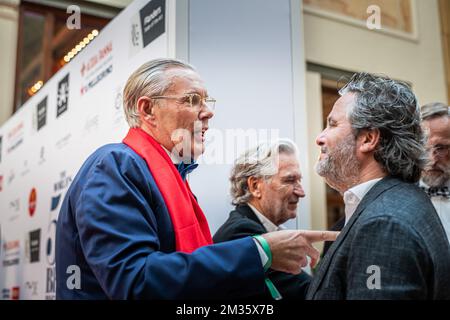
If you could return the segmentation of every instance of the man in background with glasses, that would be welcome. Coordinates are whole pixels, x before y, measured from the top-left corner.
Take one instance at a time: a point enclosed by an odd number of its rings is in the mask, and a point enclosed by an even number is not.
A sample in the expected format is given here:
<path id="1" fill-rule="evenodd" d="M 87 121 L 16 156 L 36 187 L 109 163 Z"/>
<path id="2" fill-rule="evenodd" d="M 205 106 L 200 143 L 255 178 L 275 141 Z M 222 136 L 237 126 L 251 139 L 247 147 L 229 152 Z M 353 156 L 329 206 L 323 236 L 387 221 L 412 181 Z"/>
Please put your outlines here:
<path id="1" fill-rule="evenodd" d="M 209 97 L 203 82 L 193 67 L 177 60 L 159 59 L 144 64 L 129 77 L 124 89 L 124 110 L 130 129 L 122 143 L 103 146 L 94 152 L 83 165 L 69 188 L 59 214 L 56 241 L 57 299 L 196 299 L 244 297 L 264 292 L 265 270 L 271 269 L 296 274 L 307 264 L 307 255 L 316 261 L 319 253 L 312 247 L 311 242 L 336 239 L 336 233 L 291 230 L 279 231 L 213 245 L 207 221 L 186 180 L 186 175 L 196 167 L 195 161 L 204 151 L 204 136 L 208 128 L 208 122 L 213 116 L 214 99 Z"/>
<path id="2" fill-rule="evenodd" d="M 442 103 L 431 103 L 422 107 L 421 111 L 422 115 L 422 125 L 427 136 L 428 163 L 422 173 L 420 184 L 421 188 L 428 194 L 440 218 L 446 232 L 447 236 L 450 242 L 450 107 Z"/>

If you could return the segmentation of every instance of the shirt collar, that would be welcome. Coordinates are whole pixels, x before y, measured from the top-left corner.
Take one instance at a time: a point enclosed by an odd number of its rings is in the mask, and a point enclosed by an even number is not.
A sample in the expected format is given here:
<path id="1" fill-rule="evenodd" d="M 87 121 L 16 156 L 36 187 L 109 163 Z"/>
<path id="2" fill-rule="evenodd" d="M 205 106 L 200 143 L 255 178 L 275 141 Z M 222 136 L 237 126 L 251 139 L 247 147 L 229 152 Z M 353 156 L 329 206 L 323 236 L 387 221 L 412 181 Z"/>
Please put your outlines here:
<path id="1" fill-rule="evenodd" d="M 419 181 L 419 186 L 421 187 L 430 188 L 430 186 L 425 183 L 421 178 Z M 450 188 L 450 180 L 443 186 L 446 186 Z"/>
<path id="2" fill-rule="evenodd" d="M 168 155 L 170 158 L 172 162 L 172 163 L 177 164 L 182 162 L 181 157 L 180 157 L 176 154 L 171 152 L 168 150 L 162 145 L 160 145 L 163 149 Z"/>
<path id="3" fill-rule="evenodd" d="M 253 211 L 259 220 L 268 232 L 270 232 L 277 231 L 282 229 L 281 227 L 277 226 L 265 216 L 258 210 L 252 205 L 248 203 L 248 205 Z"/>
<path id="4" fill-rule="evenodd" d="M 351 188 L 345 192 L 343 198 L 345 206 L 345 225 L 348 222 L 363 198 L 376 183 L 383 178 L 376 178 L 378 179 L 373 179 L 357 185 Z"/>

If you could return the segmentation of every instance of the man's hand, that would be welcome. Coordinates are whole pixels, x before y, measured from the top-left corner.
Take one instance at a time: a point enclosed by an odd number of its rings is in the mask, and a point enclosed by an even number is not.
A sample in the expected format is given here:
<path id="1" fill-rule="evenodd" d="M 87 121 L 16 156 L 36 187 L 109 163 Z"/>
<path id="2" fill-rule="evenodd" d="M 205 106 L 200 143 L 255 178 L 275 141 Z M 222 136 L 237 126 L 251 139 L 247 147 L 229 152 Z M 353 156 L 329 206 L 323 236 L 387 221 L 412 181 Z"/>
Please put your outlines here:
<path id="1" fill-rule="evenodd" d="M 307 256 L 311 257 L 311 267 L 314 267 L 317 263 L 319 259 L 319 253 L 312 245 L 312 243 L 323 241 L 335 241 L 340 232 L 324 231 L 290 230 L 283 230 L 281 231 L 272 232 L 261 235 L 265 238 L 269 245 L 272 253 L 272 263 L 271 268 L 275 270 L 293 274 L 299 274 L 302 268 L 307 265 Z"/>

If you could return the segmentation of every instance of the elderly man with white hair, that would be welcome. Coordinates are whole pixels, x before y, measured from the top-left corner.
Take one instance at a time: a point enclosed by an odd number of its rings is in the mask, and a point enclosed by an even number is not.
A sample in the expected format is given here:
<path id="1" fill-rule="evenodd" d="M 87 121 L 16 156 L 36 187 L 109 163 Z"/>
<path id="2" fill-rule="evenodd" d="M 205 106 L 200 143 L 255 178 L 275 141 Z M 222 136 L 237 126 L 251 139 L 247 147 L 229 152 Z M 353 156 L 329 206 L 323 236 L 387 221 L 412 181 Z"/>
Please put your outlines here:
<path id="1" fill-rule="evenodd" d="M 288 139 L 283 139 L 273 142 L 265 142 L 247 151 L 236 160 L 230 176 L 232 202 L 236 207 L 230 214 L 228 219 L 219 229 L 213 237 L 214 243 L 237 239 L 250 235 L 263 234 L 272 231 L 282 230 L 282 224 L 291 219 L 296 218 L 298 202 L 305 194 L 301 182 L 302 176 L 299 165 L 296 145 Z M 298 275 L 294 275 L 274 270 L 268 270 L 268 276 L 281 297 L 300 299 L 305 297 L 311 277 L 307 273 L 303 272 Z M 270 297 L 270 289 L 263 294 L 254 296 L 254 298 Z"/>

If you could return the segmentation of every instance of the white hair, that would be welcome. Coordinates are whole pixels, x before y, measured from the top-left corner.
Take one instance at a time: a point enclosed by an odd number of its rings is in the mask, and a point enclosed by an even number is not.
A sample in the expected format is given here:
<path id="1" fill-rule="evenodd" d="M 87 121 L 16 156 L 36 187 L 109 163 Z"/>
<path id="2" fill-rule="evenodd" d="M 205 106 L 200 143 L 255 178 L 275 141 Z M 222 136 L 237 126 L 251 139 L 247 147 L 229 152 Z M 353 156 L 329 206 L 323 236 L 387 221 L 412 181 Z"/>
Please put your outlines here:
<path id="1" fill-rule="evenodd" d="M 237 158 L 231 172 L 230 180 L 231 184 L 231 189 L 232 203 L 235 205 L 247 203 L 251 198 L 251 194 L 248 188 L 247 180 L 250 177 L 269 179 L 275 175 L 278 171 L 278 162 L 280 154 L 291 154 L 298 156 L 297 147 L 294 142 L 288 139 L 280 139 L 275 142 L 265 142 L 258 145 L 258 146 L 247 151 Z"/>

